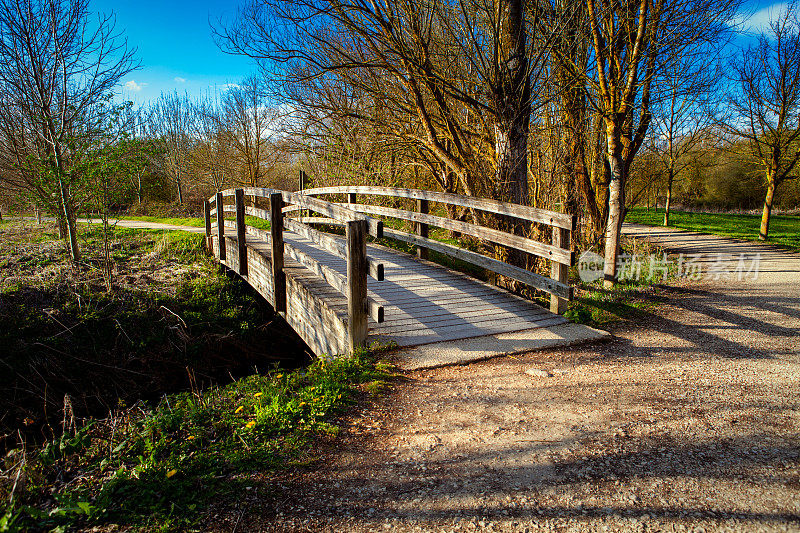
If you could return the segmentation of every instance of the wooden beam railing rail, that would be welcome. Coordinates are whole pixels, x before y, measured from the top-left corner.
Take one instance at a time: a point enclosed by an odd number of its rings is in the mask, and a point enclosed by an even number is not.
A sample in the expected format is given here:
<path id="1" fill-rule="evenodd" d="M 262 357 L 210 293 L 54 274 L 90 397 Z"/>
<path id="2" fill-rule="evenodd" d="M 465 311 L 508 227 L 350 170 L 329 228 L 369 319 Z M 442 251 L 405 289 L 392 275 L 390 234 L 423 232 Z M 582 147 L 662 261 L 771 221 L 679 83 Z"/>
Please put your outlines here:
<path id="1" fill-rule="evenodd" d="M 572 215 L 493 200 L 425 190 L 368 186 L 336 186 L 308 189 L 302 192 L 308 195 L 346 195 L 347 203 L 337 204 L 353 211 L 414 222 L 415 232 L 411 233 L 390 229 L 383 229 L 383 234 L 391 238 L 416 245 L 419 257 L 426 258 L 428 248 L 464 261 L 546 292 L 551 295 L 551 311 L 561 314 L 566 311 L 568 301 L 573 300 L 573 289 L 568 282 L 569 267 L 575 263 L 575 255 L 570 248 L 571 234 L 575 227 L 576 217 Z M 516 266 L 455 246 L 428 238 L 428 226 L 436 226 L 527 252 L 551 261 L 551 277 L 546 277 Z M 543 243 L 526 237 L 479 225 L 429 214 L 429 201 L 459 206 L 551 226 L 553 231 L 551 243 Z M 417 200 L 417 212 L 368 204 L 356 204 L 356 195 L 389 196 Z M 307 224 L 322 224 L 341 225 L 332 216 L 299 218 L 300 222 Z M 284 211 L 297 211 L 293 206 Z M 326 216 L 326 213 L 311 209 Z"/>
<path id="2" fill-rule="evenodd" d="M 204 210 L 206 238 L 210 249 L 216 249 L 221 261 L 226 262 L 226 229 L 232 230 L 236 236 L 236 271 L 244 277 L 248 277 L 248 234 L 269 245 L 270 270 L 273 306 L 277 312 L 287 313 L 287 289 L 284 254 L 290 257 L 347 298 L 347 320 L 343 326 L 347 332 L 347 349 L 351 351 L 365 344 L 367 336 L 367 316 L 379 323 L 384 321 L 384 308 L 367 291 L 367 275 L 379 281 L 384 279 L 384 265 L 366 254 L 366 235 L 383 236 L 383 225 L 381 221 L 333 203 L 323 200 L 285 191 L 257 188 L 240 188 L 220 192 L 204 201 Z M 283 212 L 301 208 L 322 214 L 347 228 L 345 242 L 308 226 L 298 220 L 285 217 Z M 291 231 L 309 240 L 319 247 L 346 261 L 346 275 L 324 264 L 284 239 L 284 231 Z M 270 231 L 265 231 L 245 224 L 247 215 L 270 221 Z M 270 209 L 244 205 L 245 196 L 268 198 Z M 235 221 L 224 219 L 227 213 L 235 213 Z M 233 196 L 234 204 L 225 204 L 224 199 Z M 219 244 L 214 248 L 214 238 Z"/>

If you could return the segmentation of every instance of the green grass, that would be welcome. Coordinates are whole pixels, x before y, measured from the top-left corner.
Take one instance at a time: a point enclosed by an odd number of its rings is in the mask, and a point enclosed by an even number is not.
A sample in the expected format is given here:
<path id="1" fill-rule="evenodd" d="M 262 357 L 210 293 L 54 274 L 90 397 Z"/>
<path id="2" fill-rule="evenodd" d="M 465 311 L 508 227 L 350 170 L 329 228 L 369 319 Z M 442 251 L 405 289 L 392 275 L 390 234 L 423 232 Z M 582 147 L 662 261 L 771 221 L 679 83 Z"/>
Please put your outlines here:
<path id="1" fill-rule="evenodd" d="M 203 219 L 198 217 L 179 218 L 171 217 L 137 216 L 126 216 L 116 217 L 122 220 L 140 221 L 183 226 L 204 227 L 205 223 Z M 245 217 L 245 223 L 250 226 L 264 230 L 270 229 L 270 223 L 263 219 L 249 215 Z M 230 217 L 225 217 L 232 222 L 236 218 Z"/>
<path id="2" fill-rule="evenodd" d="M 204 225 L 204 219 L 197 217 L 165 217 L 143 216 L 129 216 L 125 216 L 113 217 L 111 218 L 117 218 L 121 220 L 128 220 L 150 222 L 182 226 L 203 227 Z"/>
<path id="3" fill-rule="evenodd" d="M 712 234 L 738 239 L 752 241 L 759 241 L 759 235 L 761 219 L 760 215 L 693 213 L 671 210 L 670 217 L 670 226 L 681 229 Z M 770 233 L 769 242 L 794 251 L 800 251 L 800 216 L 780 215 L 772 215 L 770 222 Z M 652 209 L 648 211 L 638 206 L 630 209 L 626 217 L 627 222 L 657 226 L 663 225 L 664 209 Z"/>
<path id="4" fill-rule="evenodd" d="M 77 431 L 47 443 L 34 454 L 29 451 L 25 473 L 30 482 L 23 494 L 16 494 L 11 504 L 0 508 L 0 531 L 34 529 L 86 529 L 94 526 L 129 525 L 150 531 L 182 529 L 199 523 L 208 504 L 223 505 L 237 500 L 245 486 L 260 483 L 254 475 L 309 463 L 313 440 L 338 433 L 335 416 L 355 401 L 359 394 L 374 394 L 384 388 L 391 371 L 366 351 L 349 358 L 318 360 L 307 368 L 288 372 L 275 369 L 266 374 L 247 377 L 224 387 L 167 396 L 155 408 L 145 409 L 140 406 L 122 411 L 112 419 L 89 422 Z M 266 482 L 264 490 L 274 490 Z"/>

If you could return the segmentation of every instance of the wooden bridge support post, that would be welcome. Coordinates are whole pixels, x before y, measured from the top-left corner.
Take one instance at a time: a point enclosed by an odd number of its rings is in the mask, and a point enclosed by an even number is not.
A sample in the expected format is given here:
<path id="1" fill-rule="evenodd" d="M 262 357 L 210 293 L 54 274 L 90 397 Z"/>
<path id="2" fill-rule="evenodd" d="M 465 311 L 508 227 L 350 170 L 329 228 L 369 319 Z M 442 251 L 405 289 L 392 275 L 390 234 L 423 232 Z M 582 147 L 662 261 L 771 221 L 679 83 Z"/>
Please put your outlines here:
<path id="1" fill-rule="evenodd" d="M 224 216 L 223 195 L 219 191 L 216 195 L 217 226 L 219 257 L 220 261 L 226 261 L 226 247 L 224 235 L 225 235 Z"/>
<path id="2" fill-rule="evenodd" d="M 242 276 L 248 275 L 247 251 L 246 237 L 245 216 L 245 203 L 244 190 L 240 188 L 234 190 L 236 214 L 237 244 L 238 244 L 238 273 Z"/>
<path id="3" fill-rule="evenodd" d="M 417 222 L 415 223 L 417 235 L 424 238 L 428 238 L 429 234 L 429 225 Z M 417 212 L 424 214 L 429 214 L 429 201 L 426 199 L 417 199 Z M 428 259 L 428 249 L 418 245 L 417 248 L 417 257 L 421 259 Z"/>
<path id="4" fill-rule="evenodd" d="M 561 248 L 570 250 L 570 230 L 554 226 L 552 236 L 552 245 Z M 568 283 L 569 265 L 551 261 L 551 278 L 563 283 Z M 551 294 L 550 305 L 551 312 L 558 314 L 562 314 L 567 311 L 568 300 Z"/>
<path id="5" fill-rule="evenodd" d="M 366 344 L 368 323 L 367 274 L 367 251 L 366 246 L 367 224 L 366 220 L 348 221 L 346 228 L 347 248 L 347 289 L 348 311 L 348 346 L 350 353 Z"/>
<path id="6" fill-rule="evenodd" d="M 273 307 L 276 312 L 287 312 L 286 281 L 284 269 L 283 213 L 283 202 L 281 193 L 272 193 L 269 198 L 270 202 L 270 223 L 271 245 L 271 261 L 273 284 Z"/>
<path id="7" fill-rule="evenodd" d="M 204 198 L 203 205 L 206 241 L 205 242 L 206 247 L 213 255 L 213 251 L 211 237 L 211 225 L 210 204 L 208 200 Z"/>

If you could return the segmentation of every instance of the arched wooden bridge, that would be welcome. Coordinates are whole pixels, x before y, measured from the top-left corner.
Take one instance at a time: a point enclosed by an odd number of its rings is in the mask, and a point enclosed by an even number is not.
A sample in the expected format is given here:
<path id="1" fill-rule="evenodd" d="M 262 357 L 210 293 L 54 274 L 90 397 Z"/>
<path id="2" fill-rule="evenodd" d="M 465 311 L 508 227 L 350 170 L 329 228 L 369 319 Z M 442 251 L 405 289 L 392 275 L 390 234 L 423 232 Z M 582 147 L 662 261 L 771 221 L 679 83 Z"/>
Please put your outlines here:
<path id="1" fill-rule="evenodd" d="M 568 268 L 575 260 L 569 244 L 575 221 L 571 215 L 490 200 L 422 190 L 364 186 L 314 188 L 297 193 L 263 188 L 229 189 L 205 201 L 205 228 L 209 247 L 222 264 L 239 274 L 272 304 L 317 355 L 343 354 L 374 341 L 395 342 L 400 346 L 411 346 L 541 328 L 566 322 L 562 315 L 573 292 L 567 281 Z M 428 230 L 431 225 L 542 256 L 552 263 L 550 279 L 472 251 L 429 238 Z M 552 241 L 545 243 L 483 226 L 432 214 L 430 204 L 448 204 L 552 227 Z M 430 249 L 551 293 L 550 311 L 502 289 L 425 260 Z M 417 257 L 367 241 L 367 235 L 398 240 L 416 246 Z M 365 197 L 389 198 L 392 205 L 416 201 L 416 211 L 356 202 Z M 380 218 L 413 222 L 414 233 L 387 227 Z M 268 232 L 248 225 L 246 215 L 270 221 Z M 246 205 L 245 197 L 262 198 L 266 209 Z M 345 227 L 344 236 L 323 232 L 318 227 Z M 325 201 L 318 196 L 346 201 Z"/>

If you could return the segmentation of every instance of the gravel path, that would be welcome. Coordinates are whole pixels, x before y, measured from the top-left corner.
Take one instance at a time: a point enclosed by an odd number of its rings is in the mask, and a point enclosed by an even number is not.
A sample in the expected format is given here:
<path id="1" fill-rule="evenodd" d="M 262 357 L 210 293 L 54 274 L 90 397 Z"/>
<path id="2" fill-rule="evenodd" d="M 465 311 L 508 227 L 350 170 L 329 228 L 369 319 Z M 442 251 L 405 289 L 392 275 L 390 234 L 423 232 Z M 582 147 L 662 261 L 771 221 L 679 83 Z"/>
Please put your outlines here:
<path id="1" fill-rule="evenodd" d="M 796 281 L 799 256 L 770 249 L 772 274 L 758 283 L 705 280 L 664 288 L 662 303 L 643 320 L 614 327 L 612 341 L 568 349 L 495 359 L 481 363 L 407 373 L 390 394 L 351 418 L 349 427 L 325 450 L 319 463 L 287 474 L 278 482 L 253 483 L 235 509 L 220 510 L 209 528 L 222 531 L 474 531 L 800 531 L 800 286 Z M 696 235 L 668 235 L 672 247 L 708 251 Z M 704 242 L 734 251 L 741 244 L 714 238 Z"/>

